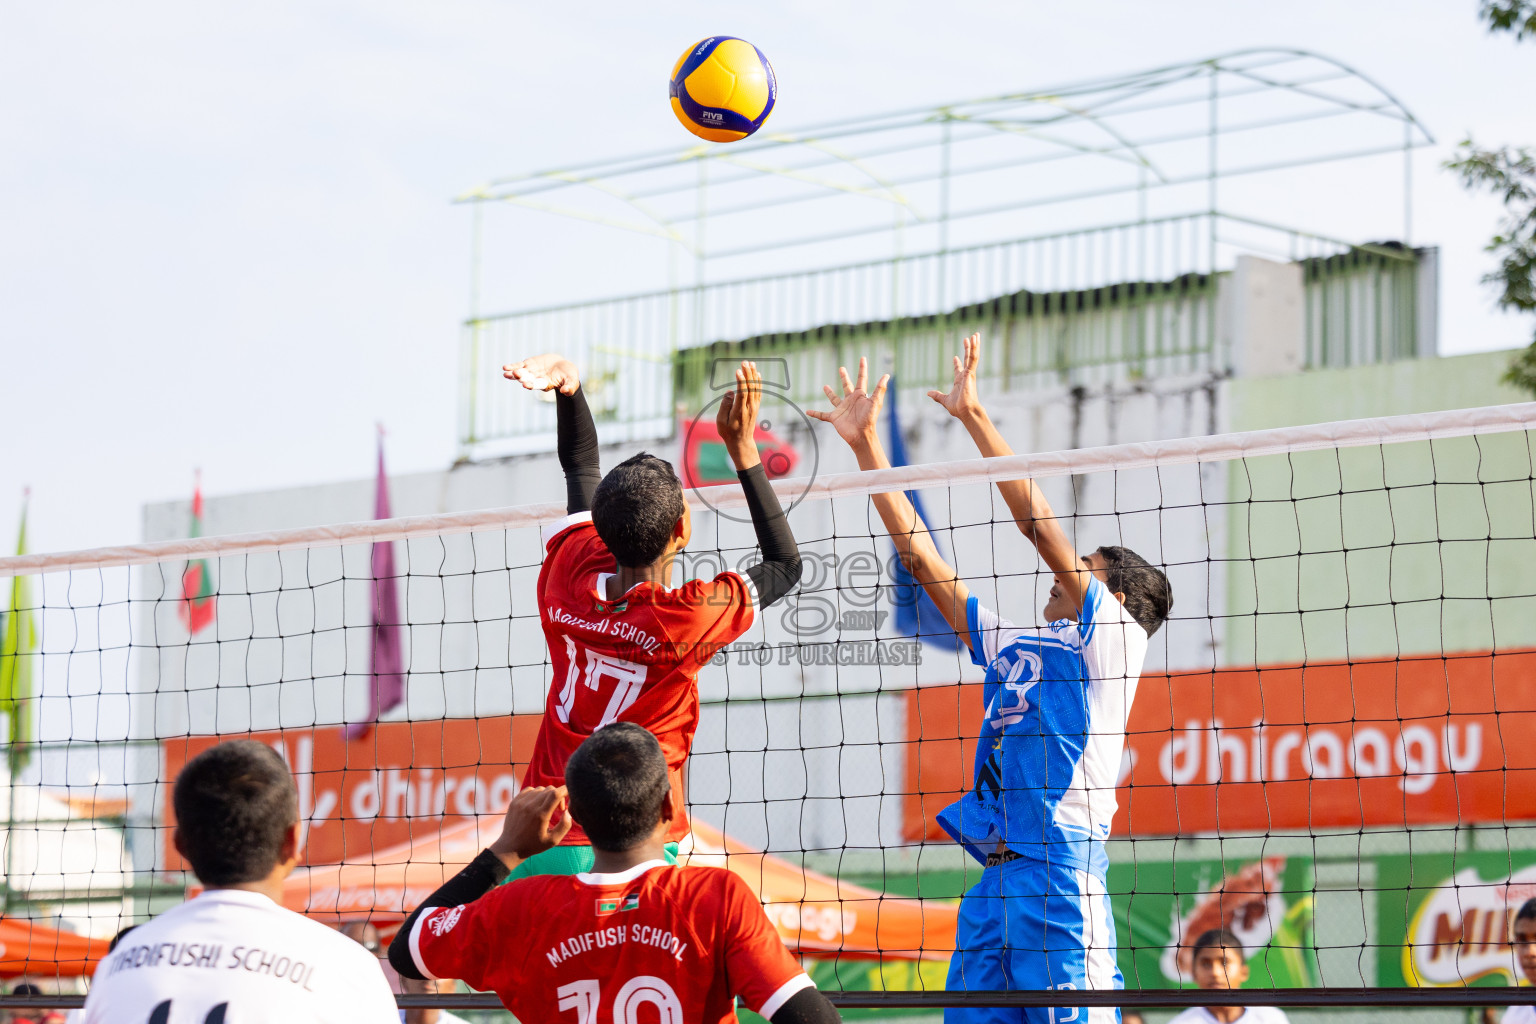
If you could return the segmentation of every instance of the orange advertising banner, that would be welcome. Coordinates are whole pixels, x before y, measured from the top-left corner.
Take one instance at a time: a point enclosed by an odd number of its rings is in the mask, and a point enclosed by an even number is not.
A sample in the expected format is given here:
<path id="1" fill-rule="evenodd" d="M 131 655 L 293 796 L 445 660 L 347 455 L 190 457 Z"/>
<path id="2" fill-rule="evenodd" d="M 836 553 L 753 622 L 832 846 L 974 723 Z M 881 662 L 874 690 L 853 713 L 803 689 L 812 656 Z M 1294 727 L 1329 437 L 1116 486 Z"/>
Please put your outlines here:
<path id="1" fill-rule="evenodd" d="M 1113 835 L 1153 836 L 1381 828 L 1536 819 L 1536 650 L 1148 675 L 1141 680 L 1129 721 Z M 933 817 L 970 786 L 982 702 L 980 684 L 921 688 L 908 693 L 905 833 L 908 839 L 944 838 Z"/>
<path id="2" fill-rule="evenodd" d="M 428 829 L 435 834 L 442 825 L 502 811 L 518 789 L 540 724 L 539 714 L 495 718 L 381 723 L 361 738 L 348 742 L 337 726 L 216 736 L 196 736 L 164 741 L 165 780 L 174 780 L 185 763 L 201 751 L 227 739 L 250 738 L 273 746 L 293 771 L 298 786 L 305 845 L 304 865 L 318 865 L 369 857 L 372 852 L 406 843 Z M 164 859 L 169 870 L 185 867 L 172 845 L 169 826 L 164 831 Z M 167 826 L 174 824 L 170 781 L 166 783 L 164 802 Z"/>

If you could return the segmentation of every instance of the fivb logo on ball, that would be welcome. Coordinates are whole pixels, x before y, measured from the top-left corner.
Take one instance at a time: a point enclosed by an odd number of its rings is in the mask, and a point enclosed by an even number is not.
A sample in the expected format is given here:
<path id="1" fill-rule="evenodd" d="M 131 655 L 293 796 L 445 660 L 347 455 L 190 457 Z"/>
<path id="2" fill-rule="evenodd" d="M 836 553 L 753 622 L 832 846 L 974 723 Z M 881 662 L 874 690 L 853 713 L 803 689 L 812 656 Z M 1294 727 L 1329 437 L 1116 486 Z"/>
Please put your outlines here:
<path id="1" fill-rule="evenodd" d="M 776 78 L 767 58 L 753 45 L 737 37 L 713 36 L 703 40 L 683 54 L 675 66 L 669 86 L 670 103 L 677 118 L 693 134 L 712 142 L 733 142 L 750 136 L 767 120 L 776 101 Z"/>

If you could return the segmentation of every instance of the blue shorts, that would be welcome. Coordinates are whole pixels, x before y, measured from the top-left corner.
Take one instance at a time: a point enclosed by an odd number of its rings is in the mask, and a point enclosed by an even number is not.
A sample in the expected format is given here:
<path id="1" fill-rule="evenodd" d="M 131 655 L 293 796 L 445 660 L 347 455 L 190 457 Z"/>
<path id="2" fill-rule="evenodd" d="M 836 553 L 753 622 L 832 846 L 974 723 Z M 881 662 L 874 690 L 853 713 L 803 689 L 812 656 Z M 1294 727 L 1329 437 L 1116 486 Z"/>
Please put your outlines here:
<path id="1" fill-rule="evenodd" d="M 1102 875 L 1073 865 L 1056 865 L 1021 857 L 985 869 L 979 882 L 965 894 L 959 907 L 956 951 L 950 963 L 947 986 L 950 991 L 1044 989 L 1123 989 L 1123 979 L 1116 962 L 1116 937 L 1110 901 Z M 1118 1008 L 1058 1008 L 950 1008 L 945 1011 L 946 1024 L 1117 1024 Z"/>

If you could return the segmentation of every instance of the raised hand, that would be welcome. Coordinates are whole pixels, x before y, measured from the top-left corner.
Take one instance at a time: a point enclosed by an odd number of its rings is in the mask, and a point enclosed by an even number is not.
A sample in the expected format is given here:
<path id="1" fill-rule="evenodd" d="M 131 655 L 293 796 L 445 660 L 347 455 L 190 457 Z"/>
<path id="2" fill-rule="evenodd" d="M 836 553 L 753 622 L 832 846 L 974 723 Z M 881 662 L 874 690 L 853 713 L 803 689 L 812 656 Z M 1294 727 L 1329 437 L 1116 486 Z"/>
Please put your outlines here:
<path id="1" fill-rule="evenodd" d="M 742 470 L 758 465 L 760 460 L 755 436 L 762 396 L 762 379 L 754 361 L 744 361 L 736 371 L 736 390 L 724 394 L 717 415 L 716 427 L 737 469 Z"/>
<path id="2" fill-rule="evenodd" d="M 946 393 L 931 389 L 927 394 L 956 418 L 962 418 L 981 409 L 976 384 L 980 359 L 980 335 L 978 331 L 964 340 L 964 357 L 954 356 L 954 379 L 951 389 Z"/>
<path id="3" fill-rule="evenodd" d="M 492 852 L 510 867 L 560 843 L 572 826 L 565 787 L 540 786 L 524 788 L 512 800 L 505 815 L 501 836 L 489 846 Z"/>
<path id="4" fill-rule="evenodd" d="M 875 436 L 877 416 L 882 406 L 890 374 L 882 375 L 871 394 L 867 389 L 868 379 L 867 359 L 860 357 L 857 381 L 851 381 L 846 367 L 838 367 L 843 396 L 839 397 L 830 385 L 824 385 L 823 390 L 833 407 L 832 411 L 806 410 L 809 416 L 833 425 L 839 435 L 852 446 Z"/>
<path id="5" fill-rule="evenodd" d="M 579 374 L 575 365 L 560 355 L 551 353 L 532 357 L 502 366 L 505 379 L 518 381 L 528 390 L 539 392 L 557 390 L 568 396 L 574 394 L 579 385 Z"/>

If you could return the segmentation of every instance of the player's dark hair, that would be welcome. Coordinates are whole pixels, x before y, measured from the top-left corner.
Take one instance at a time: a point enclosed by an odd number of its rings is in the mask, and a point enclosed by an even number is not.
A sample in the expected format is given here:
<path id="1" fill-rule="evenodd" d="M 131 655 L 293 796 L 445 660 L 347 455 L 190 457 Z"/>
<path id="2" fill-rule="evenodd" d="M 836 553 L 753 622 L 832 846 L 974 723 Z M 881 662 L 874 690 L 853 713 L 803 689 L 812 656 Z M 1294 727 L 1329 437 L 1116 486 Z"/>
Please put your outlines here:
<path id="1" fill-rule="evenodd" d="M 681 484 L 670 463 L 643 451 L 615 466 L 599 483 L 592 500 L 592 519 L 598 535 L 621 566 L 634 568 L 650 565 L 663 554 L 675 525 L 684 513 L 684 499 Z"/>
<path id="2" fill-rule="evenodd" d="M 1196 939 L 1192 947 L 1192 958 L 1198 958 L 1201 951 L 1210 948 L 1232 949 L 1238 952 L 1240 956 L 1245 956 L 1245 951 L 1242 941 L 1231 931 L 1225 928 L 1209 929 L 1200 934 Z"/>
<path id="3" fill-rule="evenodd" d="M 250 739 L 223 742 L 197 755 L 183 767 L 174 785 L 173 800 L 181 851 L 199 880 L 207 886 L 228 886 L 267 878 L 279 860 L 284 834 L 299 818 L 297 789 L 286 765 L 272 748 Z"/>
<path id="4" fill-rule="evenodd" d="M 1119 546 L 1102 546 L 1097 549 L 1105 564 L 1106 584 L 1111 593 L 1124 593 L 1124 607 L 1149 636 L 1154 635 L 1168 617 L 1173 601 L 1171 587 L 1165 574 L 1132 550 Z"/>
<path id="5" fill-rule="evenodd" d="M 1517 922 L 1523 920 L 1529 920 L 1536 919 L 1536 896 L 1525 901 L 1520 907 L 1511 923 Z"/>
<path id="6" fill-rule="evenodd" d="M 658 741 L 649 731 L 633 723 L 617 722 L 597 730 L 580 745 L 567 761 L 565 776 L 572 818 L 584 829 L 594 848 L 621 853 L 642 843 L 653 833 L 660 819 L 663 801 L 670 787 L 666 761 Z"/>
<path id="7" fill-rule="evenodd" d="M 109 943 L 108 952 L 110 953 L 114 951 L 130 933 L 136 929 L 139 925 L 128 925 L 117 932 L 112 938 Z"/>

